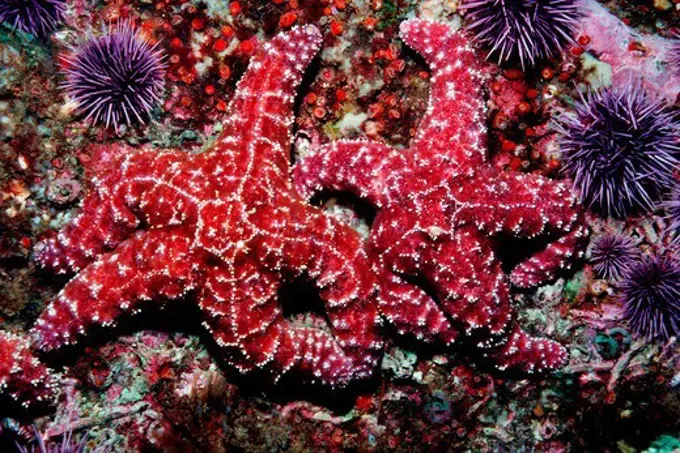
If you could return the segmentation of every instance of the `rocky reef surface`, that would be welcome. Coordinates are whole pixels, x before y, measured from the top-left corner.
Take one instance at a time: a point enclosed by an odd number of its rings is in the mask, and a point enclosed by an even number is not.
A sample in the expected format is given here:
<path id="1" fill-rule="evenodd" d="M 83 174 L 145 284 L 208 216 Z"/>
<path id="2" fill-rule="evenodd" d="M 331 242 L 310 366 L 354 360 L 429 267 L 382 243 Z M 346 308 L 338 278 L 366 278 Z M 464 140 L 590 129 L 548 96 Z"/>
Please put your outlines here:
<path id="1" fill-rule="evenodd" d="M 680 3 L 676 0 L 632 1 L 252 0 L 0 0 L 0 451 L 56 451 L 61 444 L 96 452 L 354 451 L 589 452 L 671 452 L 680 450 L 680 359 L 677 338 L 680 322 Z"/>

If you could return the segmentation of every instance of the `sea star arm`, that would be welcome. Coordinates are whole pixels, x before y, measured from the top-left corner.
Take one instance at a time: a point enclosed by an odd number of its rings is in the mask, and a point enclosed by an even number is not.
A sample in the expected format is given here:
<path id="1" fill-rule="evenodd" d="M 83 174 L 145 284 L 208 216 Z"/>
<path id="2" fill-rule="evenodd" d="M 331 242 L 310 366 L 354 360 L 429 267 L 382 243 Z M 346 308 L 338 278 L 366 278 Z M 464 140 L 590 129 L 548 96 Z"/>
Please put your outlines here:
<path id="1" fill-rule="evenodd" d="M 382 344 L 379 339 L 377 329 L 379 318 L 374 299 L 375 280 L 361 239 L 357 233 L 345 225 L 315 208 L 299 203 L 294 206 L 293 216 L 300 220 L 295 223 L 301 231 L 290 231 L 283 246 L 282 267 L 288 273 L 294 275 L 304 268 L 312 283 L 318 288 L 320 297 L 324 302 L 326 315 L 330 323 L 330 333 L 345 355 L 351 360 L 353 377 L 358 378 L 369 376 L 377 358 L 377 352 Z"/>
<path id="2" fill-rule="evenodd" d="M 563 236 L 547 245 L 547 247 L 519 264 L 511 271 L 510 280 L 515 286 L 526 288 L 536 286 L 554 279 L 558 271 L 571 268 L 574 262 L 584 256 L 584 250 L 587 245 L 588 229 L 585 224 L 579 224 Z"/>
<path id="3" fill-rule="evenodd" d="M 514 324 L 512 330 L 503 346 L 492 352 L 489 356 L 495 363 L 497 368 L 504 370 L 519 370 L 529 373 L 539 373 L 552 370 L 558 370 L 566 364 L 569 358 L 567 350 L 558 342 L 547 339 L 533 337 L 521 329 L 518 324 Z"/>
<path id="4" fill-rule="evenodd" d="M 352 360 L 343 350 L 336 339 L 329 333 L 316 327 L 297 325 L 282 316 L 275 297 L 264 301 L 263 305 L 243 304 L 238 305 L 232 322 L 227 318 L 208 319 L 204 324 L 212 334 L 219 345 L 227 351 L 229 362 L 242 373 L 248 373 L 258 368 L 270 374 L 275 383 L 291 369 L 296 368 L 305 376 L 333 386 L 344 386 L 355 376 L 356 369 Z M 267 313 L 267 318 L 255 320 L 255 313 Z"/>
<path id="5" fill-rule="evenodd" d="M 35 260 L 45 268 L 60 273 L 70 273 L 77 272 L 96 260 L 99 256 L 116 248 L 119 244 L 132 235 L 139 226 L 154 227 L 170 226 L 190 221 L 195 215 L 190 197 L 172 184 L 172 177 L 189 179 L 188 175 L 182 175 L 183 165 L 190 156 L 174 151 L 130 150 L 115 160 L 111 170 L 94 179 L 95 187 L 85 198 L 80 214 L 54 237 L 37 246 Z"/>
<path id="6" fill-rule="evenodd" d="M 0 331 L 0 392 L 6 394 L 26 407 L 36 403 L 51 403 L 55 395 L 56 381 L 48 368 L 41 364 L 33 354 L 31 345 L 27 338 L 13 333 Z"/>
<path id="7" fill-rule="evenodd" d="M 259 368 L 266 370 L 277 380 L 290 369 L 295 368 L 314 378 L 335 386 L 343 385 L 352 379 L 368 376 L 374 366 L 380 344 L 376 329 L 378 318 L 376 307 L 372 303 L 373 277 L 358 234 L 315 208 L 281 193 L 278 203 L 266 208 L 255 221 L 258 236 L 250 242 L 250 256 L 257 257 L 257 261 L 241 263 L 237 266 L 226 266 L 219 274 L 209 273 L 206 279 L 206 290 L 200 304 L 208 316 L 205 324 L 220 345 L 228 351 L 231 363 L 244 373 Z M 278 301 L 278 290 L 283 282 L 306 278 L 318 288 L 320 298 L 324 303 L 324 316 L 329 322 L 325 327 L 305 325 L 285 319 Z"/>
<path id="8" fill-rule="evenodd" d="M 447 160 L 450 166 L 468 168 L 483 164 L 486 159 L 486 140 L 484 106 L 482 92 L 483 80 L 479 61 L 464 32 L 456 32 L 445 24 L 416 19 L 403 22 L 400 29 L 400 35 L 407 44 L 425 58 L 432 71 L 429 102 L 427 110 L 419 126 L 417 134 L 411 145 L 411 152 L 417 155 L 419 160 L 431 158 Z"/>
<path id="9" fill-rule="evenodd" d="M 452 240 L 445 240 L 425 250 L 419 270 L 435 289 L 440 303 L 447 316 L 455 322 L 462 325 L 468 337 L 477 341 L 477 347 L 486 351 L 486 355 L 501 369 L 517 369 L 526 372 L 539 372 L 562 367 L 567 359 L 566 350 L 558 343 L 551 340 L 532 337 L 521 329 L 513 319 L 509 293 L 499 263 L 493 256 L 490 242 L 473 228 L 462 229 Z"/>
<path id="10" fill-rule="evenodd" d="M 232 271 L 224 270 L 206 278 L 206 296 L 200 304 L 208 316 L 204 324 L 213 335 L 219 345 L 227 351 L 230 363 L 244 373 L 259 368 L 268 371 L 276 381 L 292 368 L 296 368 L 308 376 L 334 386 L 343 386 L 353 379 L 367 376 L 375 365 L 376 351 L 380 345 L 376 335 L 377 314 L 374 307 L 367 304 L 371 279 L 357 273 L 349 266 L 353 263 L 361 264 L 362 256 L 348 258 L 338 251 L 320 244 L 320 254 L 311 259 L 309 251 L 318 247 L 302 235 L 287 246 L 284 261 L 277 263 L 294 279 L 307 264 L 309 277 L 320 287 L 321 298 L 326 302 L 325 312 L 330 324 L 327 330 L 317 326 L 308 326 L 290 321 L 284 317 L 278 301 L 279 278 L 276 273 L 253 265 L 244 265 Z M 356 248 L 354 253 L 360 253 L 360 248 Z"/>
<path id="11" fill-rule="evenodd" d="M 138 224 L 138 219 L 122 201 L 120 197 L 112 197 L 110 192 L 120 176 L 114 171 L 110 171 L 100 179 L 101 183 L 85 198 L 80 214 L 54 237 L 43 243 L 39 243 L 36 249 L 35 259 L 44 268 L 57 273 L 70 273 L 77 272 L 92 262 L 95 258 L 109 249 L 113 248 L 132 233 Z"/>
<path id="12" fill-rule="evenodd" d="M 390 253 L 382 253 L 382 266 L 389 272 L 394 273 L 396 280 L 389 275 L 380 274 L 380 310 L 396 328 L 426 339 L 449 343 L 457 336 L 443 326 L 451 325 L 464 328 L 466 339 L 473 341 L 498 368 L 537 372 L 562 367 L 567 357 L 565 349 L 556 342 L 546 339 L 534 338 L 521 330 L 513 318 L 509 294 L 499 262 L 493 256 L 492 243 L 475 228 L 470 226 L 457 230 L 454 236 L 443 234 L 434 238 L 415 233 L 396 241 Z M 430 332 L 422 332 L 423 328 L 429 327 L 431 320 L 445 319 L 447 323 L 436 323 Z M 427 294 L 416 284 L 420 281 L 430 289 Z"/>
<path id="13" fill-rule="evenodd" d="M 474 184 L 470 184 L 460 194 L 460 199 L 465 202 L 464 206 L 458 213 L 458 219 L 476 226 L 480 230 L 491 234 L 504 233 L 518 238 L 529 239 L 537 237 L 555 238 L 547 247 L 519 264 L 511 273 L 511 280 L 516 286 L 525 287 L 535 286 L 553 278 L 559 270 L 568 268 L 582 256 L 588 239 L 588 231 L 585 225 L 583 211 L 577 207 L 575 198 L 566 184 L 558 182 L 536 175 L 506 172 L 499 173 L 489 170 L 479 174 Z"/>
<path id="14" fill-rule="evenodd" d="M 237 91 L 227 110 L 228 118 L 223 125 L 223 131 L 214 148 L 207 155 L 223 156 L 220 164 L 226 168 L 235 168 L 234 173 L 241 181 L 236 191 L 239 195 L 253 177 L 262 176 L 256 172 L 266 169 L 288 176 L 292 125 L 294 121 L 294 110 L 295 92 L 302 79 L 305 70 L 321 46 L 322 38 L 318 29 L 312 25 L 296 26 L 288 32 L 277 35 L 252 57 L 246 72 L 237 85 Z"/>
<path id="15" fill-rule="evenodd" d="M 388 194 L 386 188 L 386 175 L 390 174 L 395 168 L 406 167 L 406 160 L 403 154 L 388 146 L 380 143 L 366 140 L 343 141 L 339 140 L 327 145 L 317 147 L 292 169 L 292 175 L 296 188 L 303 198 L 308 199 L 323 189 L 348 192 L 363 198 L 379 207 L 385 204 Z"/>
<path id="16" fill-rule="evenodd" d="M 292 120 L 294 95 L 306 68 L 318 51 L 322 43 L 321 32 L 313 25 L 294 26 L 289 32 L 278 34 L 253 55 L 246 72 L 237 84 L 237 92 L 228 107 L 227 112 L 229 117 L 235 116 L 243 118 L 243 122 L 251 121 L 249 116 L 255 116 L 260 108 L 265 112 L 283 115 L 288 120 Z M 253 132 L 239 129 L 235 123 L 229 123 L 225 135 L 231 136 Z M 288 121 L 286 128 L 292 126 L 292 121 Z"/>
<path id="17" fill-rule="evenodd" d="M 454 343 L 458 337 L 458 331 L 451 324 L 433 298 L 419 287 L 404 280 L 400 275 L 377 269 L 379 283 L 378 300 L 381 313 L 402 335 L 408 333 L 429 342 L 441 341 L 448 345 Z"/>
<path id="18" fill-rule="evenodd" d="M 345 353 L 352 361 L 354 377 L 363 378 L 370 375 L 377 359 L 378 352 L 382 346 L 377 329 L 379 317 L 374 297 L 375 281 L 362 239 L 355 231 L 333 218 L 314 208 L 306 208 L 306 236 L 313 239 L 305 244 L 298 238 L 292 237 L 287 247 L 285 267 L 292 269 L 298 268 L 302 258 L 302 269 L 306 268 L 309 276 L 317 287 L 321 298 L 325 303 L 326 314 L 330 322 L 332 335 Z"/>
<path id="19" fill-rule="evenodd" d="M 194 266 L 190 238 L 180 232 L 153 230 L 148 232 L 140 232 L 119 245 L 114 252 L 105 254 L 82 271 L 68 283 L 40 316 L 31 332 L 36 347 L 48 351 L 73 343 L 93 325 L 112 326 L 123 313 L 137 313 L 141 303 L 160 296 L 170 299 L 178 298 L 192 289 L 196 283 L 197 276 Z"/>
<path id="20" fill-rule="evenodd" d="M 310 377 L 332 385 L 343 385 L 349 381 L 354 371 L 352 360 L 347 356 L 333 336 L 319 328 L 295 324 L 284 317 L 278 299 L 278 292 L 281 282 L 276 273 L 259 268 L 253 263 L 245 263 L 237 269 L 219 268 L 210 272 L 206 279 L 206 289 L 201 299 L 201 306 L 207 316 L 204 324 L 227 354 L 229 362 L 244 374 L 259 368 L 269 373 L 275 382 L 290 369 L 297 368 Z"/>
<path id="21" fill-rule="evenodd" d="M 339 141 L 317 148 L 293 169 L 293 178 L 301 195 L 309 199 L 314 193 L 326 188 L 350 192 L 367 199 L 377 206 L 383 206 L 394 194 L 393 180 L 410 167 L 430 164 L 447 166 L 454 170 L 460 168 L 466 169 L 482 165 L 486 158 L 486 136 L 484 122 L 484 106 L 481 95 L 482 77 L 479 63 L 464 33 L 452 31 L 450 27 L 443 24 L 416 19 L 402 23 L 400 33 L 405 42 L 424 57 L 432 70 L 430 97 L 427 109 L 409 151 L 399 152 L 379 143 L 362 140 L 354 141 Z"/>

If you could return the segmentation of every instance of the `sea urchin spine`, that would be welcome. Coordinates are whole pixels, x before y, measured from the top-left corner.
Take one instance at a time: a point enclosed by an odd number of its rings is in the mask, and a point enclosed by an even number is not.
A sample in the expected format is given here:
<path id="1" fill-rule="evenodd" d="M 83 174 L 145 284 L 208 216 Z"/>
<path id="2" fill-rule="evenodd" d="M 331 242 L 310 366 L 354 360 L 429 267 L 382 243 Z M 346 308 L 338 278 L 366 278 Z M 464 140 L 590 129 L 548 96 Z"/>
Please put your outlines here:
<path id="1" fill-rule="evenodd" d="M 629 323 L 632 330 L 639 335 L 651 339 L 656 338 L 667 339 L 678 334 L 680 330 L 680 259 L 669 253 L 648 257 L 635 266 L 626 276 L 621 285 L 624 316 Z"/>
<path id="2" fill-rule="evenodd" d="M 18 30 L 40 37 L 45 37 L 51 33 L 57 26 L 62 19 L 65 9 L 65 0 L 2 0 L 0 3 L 0 22 L 6 23 Z"/>
<path id="3" fill-rule="evenodd" d="M 680 75 L 680 33 L 675 33 L 673 36 L 674 39 L 671 41 L 670 46 L 668 50 L 666 59 L 671 69 L 675 74 Z"/>
<path id="4" fill-rule="evenodd" d="M 111 29 L 103 36 L 92 39 L 77 51 L 64 70 L 68 79 L 63 86 L 71 97 L 77 102 L 81 112 L 96 123 L 101 123 L 118 128 L 121 124 L 144 123 L 150 112 L 159 101 L 163 90 L 165 67 L 163 60 L 164 55 L 157 44 L 151 45 L 129 23 L 119 23 L 115 28 Z"/>
<path id="5" fill-rule="evenodd" d="M 555 129 L 561 134 L 560 149 L 565 173 L 571 178 L 581 199 L 589 208 L 607 216 L 622 218 L 639 211 L 652 211 L 659 197 L 674 183 L 673 173 L 680 160 L 680 125 L 673 112 L 666 108 L 663 100 L 653 98 L 645 92 L 640 83 L 633 82 L 623 87 L 604 89 L 598 92 L 588 92 L 575 107 L 574 111 L 562 115 L 555 124 Z"/>
<path id="6" fill-rule="evenodd" d="M 537 61 L 557 56 L 566 45 L 573 42 L 573 33 L 580 15 L 577 2 L 573 0 L 466 0 L 461 7 L 468 16 L 470 21 L 468 27 L 480 42 L 489 48 L 489 57 L 500 64 L 519 61 L 522 68 L 533 66 Z"/>
<path id="7" fill-rule="evenodd" d="M 594 242 L 591 253 L 591 261 L 594 270 L 598 277 L 610 280 L 619 280 L 630 270 L 632 265 L 638 257 L 639 252 L 630 237 L 616 234 L 611 234 L 599 238 Z"/>
<path id="8" fill-rule="evenodd" d="M 677 181 L 670 194 L 670 198 L 661 205 L 667 212 L 668 229 L 667 231 L 671 239 L 672 243 L 680 245 L 680 181 Z"/>

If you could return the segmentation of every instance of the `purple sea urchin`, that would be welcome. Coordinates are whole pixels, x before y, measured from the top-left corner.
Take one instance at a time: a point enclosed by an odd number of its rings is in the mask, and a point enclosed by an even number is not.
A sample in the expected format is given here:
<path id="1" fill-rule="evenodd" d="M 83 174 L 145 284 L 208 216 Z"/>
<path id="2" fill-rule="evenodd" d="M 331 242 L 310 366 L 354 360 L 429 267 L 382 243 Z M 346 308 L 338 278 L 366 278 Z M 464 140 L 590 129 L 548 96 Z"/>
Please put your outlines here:
<path id="1" fill-rule="evenodd" d="M 466 11 L 470 22 L 468 27 L 482 44 L 490 48 L 489 56 L 500 64 L 508 62 L 519 61 L 522 67 L 533 66 L 537 61 L 558 55 L 566 44 L 573 42 L 572 34 L 576 26 L 579 15 L 578 4 L 575 0 L 466 0 L 460 8 Z"/>
<path id="2" fill-rule="evenodd" d="M 8 24 L 14 28 L 26 33 L 29 33 L 35 36 L 42 37 L 49 35 L 56 27 L 63 17 L 66 5 L 64 0 L 0 0 L 0 21 Z"/>
<path id="3" fill-rule="evenodd" d="M 654 99 L 645 92 L 639 83 L 632 83 L 623 88 L 603 90 L 586 94 L 575 107 L 575 111 L 563 114 L 555 124 L 555 128 L 562 136 L 560 140 L 561 152 L 565 173 L 572 179 L 581 199 L 589 208 L 605 215 L 621 218 L 638 211 L 653 210 L 655 201 L 673 184 L 673 172 L 680 160 L 680 124 L 660 99 Z"/>
<path id="4" fill-rule="evenodd" d="M 625 277 L 621 284 L 622 300 L 624 307 L 624 316 L 635 333 L 649 339 L 657 338 L 666 339 L 680 333 L 680 259 L 670 254 L 649 256 L 636 265 Z"/>
<path id="5" fill-rule="evenodd" d="M 639 252 L 630 237 L 616 234 L 609 234 L 599 238 L 594 242 L 591 253 L 591 262 L 598 277 L 610 280 L 619 280 L 630 270 Z"/>
<path id="6" fill-rule="evenodd" d="M 668 227 L 668 233 L 671 235 L 673 243 L 680 243 L 680 181 L 678 181 L 671 192 L 669 199 L 665 201 L 662 205 L 665 209 L 667 213 Z"/>
<path id="7" fill-rule="evenodd" d="M 71 97 L 77 102 L 81 112 L 96 123 L 105 123 L 107 127 L 111 125 L 117 128 L 122 124 L 130 125 L 134 122 L 143 123 L 151 110 L 159 102 L 163 89 L 165 66 L 163 62 L 163 52 L 158 48 L 158 44 L 152 45 L 142 38 L 141 33 L 126 22 L 110 30 L 103 36 L 92 39 L 76 52 L 65 71 L 68 80 L 63 86 Z"/>

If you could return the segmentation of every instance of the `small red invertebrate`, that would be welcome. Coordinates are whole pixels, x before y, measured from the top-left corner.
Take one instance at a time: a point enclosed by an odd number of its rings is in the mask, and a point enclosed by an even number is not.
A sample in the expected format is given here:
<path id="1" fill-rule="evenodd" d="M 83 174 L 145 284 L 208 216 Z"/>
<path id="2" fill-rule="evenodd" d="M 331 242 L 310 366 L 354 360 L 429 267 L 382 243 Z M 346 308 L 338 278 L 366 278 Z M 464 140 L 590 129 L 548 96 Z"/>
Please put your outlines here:
<path id="1" fill-rule="evenodd" d="M 279 26 L 282 28 L 288 28 L 290 27 L 296 22 L 297 18 L 297 14 L 294 12 L 287 12 L 281 16 L 279 22 Z"/>

